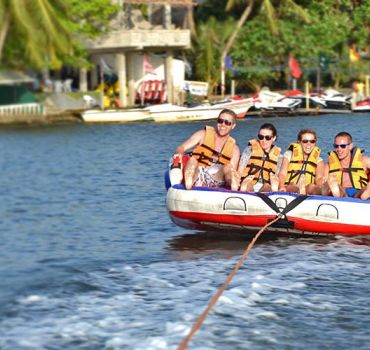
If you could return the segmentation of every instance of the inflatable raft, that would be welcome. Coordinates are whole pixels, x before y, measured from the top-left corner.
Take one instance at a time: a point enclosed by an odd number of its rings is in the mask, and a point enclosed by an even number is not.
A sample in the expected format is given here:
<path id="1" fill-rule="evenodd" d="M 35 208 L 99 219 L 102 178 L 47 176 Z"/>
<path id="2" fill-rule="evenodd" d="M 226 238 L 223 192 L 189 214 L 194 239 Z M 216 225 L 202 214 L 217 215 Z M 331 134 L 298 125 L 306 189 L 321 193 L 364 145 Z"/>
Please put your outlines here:
<path id="1" fill-rule="evenodd" d="M 260 193 L 242 192 L 219 188 L 194 187 L 191 191 L 185 189 L 181 183 L 183 176 L 181 160 L 175 160 L 170 168 L 165 172 L 165 183 L 167 190 L 166 204 L 170 217 L 175 224 L 187 228 L 209 231 L 222 230 L 231 231 L 229 230 L 255 231 L 263 227 L 280 215 L 280 219 L 267 229 L 271 232 L 308 235 L 313 234 L 370 235 L 370 200 L 365 201 L 355 198 L 337 198 L 326 196 L 304 196 L 297 194 L 282 192 Z M 185 165 L 187 160 L 185 155 L 182 160 Z"/>

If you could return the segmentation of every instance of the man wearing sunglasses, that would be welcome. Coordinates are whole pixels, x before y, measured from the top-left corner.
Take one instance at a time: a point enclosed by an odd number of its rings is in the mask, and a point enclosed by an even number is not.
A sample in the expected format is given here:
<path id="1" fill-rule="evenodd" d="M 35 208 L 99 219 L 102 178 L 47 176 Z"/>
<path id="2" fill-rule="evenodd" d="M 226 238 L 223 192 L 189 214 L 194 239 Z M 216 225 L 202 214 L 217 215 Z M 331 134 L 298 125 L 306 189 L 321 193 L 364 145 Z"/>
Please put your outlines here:
<path id="1" fill-rule="evenodd" d="M 231 174 L 237 167 L 240 155 L 240 151 L 235 141 L 230 135 L 231 131 L 236 127 L 236 114 L 231 110 L 225 109 L 220 112 L 217 122 L 216 128 L 207 126 L 203 129 L 196 132 L 176 149 L 176 154 L 173 156 L 182 155 L 189 150 L 194 149 L 191 156 L 186 165 L 184 173 L 185 181 L 185 188 L 190 190 L 193 186 L 218 187 L 222 187 L 231 184 Z"/>
<path id="2" fill-rule="evenodd" d="M 297 142 L 289 145 L 288 149 L 285 153 L 279 173 L 279 190 L 289 192 L 304 194 L 321 194 L 321 188 L 323 184 L 325 166 L 323 160 L 320 156 L 321 150 L 316 146 L 317 136 L 315 131 L 311 129 L 301 129 L 297 136 Z"/>
<path id="3" fill-rule="evenodd" d="M 240 161 L 237 176 L 233 176 L 232 187 L 233 190 L 238 190 L 240 185 L 240 191 L 258 191 L 265 192 L 278 190 L 278 179 L 276 175 L 281 159 L 280 155 L 281 149 L 273 144 L 277 138 L 277 132 L 275 126 L 269 123 L 265 123 L 260 128 L 256 139 L 250 140 L 247 147 L 243 151 Z"/>
<path id="4" fill-rule="evenodd" d="M 327 182 L 324 184 L 322 194 L 325 195 L 331 195 L 335 197 L 353 197 L 365 200 L 370 197 L 370 186 L 368 182 L 367 172 L 370 172 L 370 157 L 363 155 L 361 150 L 352 144 L 352 136 L 346 132 L 340 132 L 335 137 L 333 146 L 334 150 L 329 153 L 328 163 L 326 166 L 325 171 Z"/>

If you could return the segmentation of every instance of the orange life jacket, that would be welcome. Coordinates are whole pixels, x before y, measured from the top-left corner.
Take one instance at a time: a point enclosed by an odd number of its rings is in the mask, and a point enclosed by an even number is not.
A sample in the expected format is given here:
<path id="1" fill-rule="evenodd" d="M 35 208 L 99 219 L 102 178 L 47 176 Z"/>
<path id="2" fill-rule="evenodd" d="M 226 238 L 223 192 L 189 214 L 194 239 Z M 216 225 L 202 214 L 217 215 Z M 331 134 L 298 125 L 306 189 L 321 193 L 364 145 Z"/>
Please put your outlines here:
<path id="1" fill-rule="evenodd" d="M 349 173 L 350 180 L 353 187 L 357 189 L 361 189 L 362 187 L 366 186 L 368 182 L 368 178 L 363 166 L 362 151 L 358 147 L 354 147 L 351 152 L 351 160 L 348 168 L 343 168 L 337 155 L 334 151 L 329 152 L 329 156 L 328 160 L 329 166 L 329 173 L 337 173 L 338 184 L 342 184 L 343 173 L 345 172 Z"/>
<path id="2" fill-rule="evenodd" d="M 200 165 L 222 164 L 224 165 L 228 164 L 231 160 L 235 143 L 236 143 L 234 139 L 229 136 L 226 141 L 221 151 L 219 152 L 215 151 L 216 132 L 214 128 L 206 125 L 205 130 L 206 130 L 204 138 L 201 144 L 197 146 L 193 152 L 192 151 L 192 156 L 195 157 Z"/>
<path id="3" fill-rule="evenodd" d="M 252 182 L 253 184 L 257 183 L 260 177 L 263 179 L 263 183 L 270 183 L 270 172 L 275 173 L 277 169 L 277 163 L 281 150 L 278 146 L 273 146 L 268 153 L 264 151 L 257 140 L 250 140 L 249 142 L 252 152 L 251 156 L 245 168 L 243 169 L 241 178 L 242 180 L 248 176 L 253 175 L 254 177 Z"/>
<path id="4" fill-rule="evenodd" d="M 292 151 L 292 157 L 288 166 L 287 174 L 285 180 L 285 185 L 292 184 L 297 184 L 300 178 L 301 174 L 304 174 L 306 179 L 306 184 L 313 184 L 315 183 L 317 163 L 321 152 L 320 148 L 316 146 L 313 148 L 307 160 L 304 159 L 304 154 L 303 149 L 301 144 L 297 143 L 292 143 L 287 149 Z"/>

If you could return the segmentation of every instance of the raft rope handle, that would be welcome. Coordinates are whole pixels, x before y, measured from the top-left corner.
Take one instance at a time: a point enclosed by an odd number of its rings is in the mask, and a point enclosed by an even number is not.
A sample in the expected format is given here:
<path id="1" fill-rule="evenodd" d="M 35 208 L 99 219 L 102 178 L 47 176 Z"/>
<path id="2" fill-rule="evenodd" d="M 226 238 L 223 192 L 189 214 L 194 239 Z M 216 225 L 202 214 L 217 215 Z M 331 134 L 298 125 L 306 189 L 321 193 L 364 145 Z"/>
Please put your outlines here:
<path id="1" fill-rule="evenodd" d="M 308 197 L 307 195 L 301 195 L 295 198 L 281 211 L 277 206 L 265 193 L 257 192 L 256 191 L 256 195 L 261 199 L 272 209 L 278 214 L 282 214 L 282 217 L 286 218 L 286 214 L 292 210 L 296 207 Z"/>
<path id="2" fill-rule="evenodd" d="M 269 222 L 263 227 L 259 230 L 252 240 L 248 245 L 243 254 L 237 263 L 234 268 L 228 275 L 223 284 L 216 293 L 211 300 L 206 308 L 193 324 L 192 328 L 186 337 L 182 341 L 177 348 L 177 350 L 183 350 L 187 348 L 188 344 L 193 336 L 200 327 L 208 315 L 210 311 L 229 284 L 236 273 L 242 265 L 244 261 L 253 247 L 255 243 L 259 237 L 268 227 L 272 225 L 277 221 L 284 217 L 285 214 L 279 213 L 275 219 Z"/>

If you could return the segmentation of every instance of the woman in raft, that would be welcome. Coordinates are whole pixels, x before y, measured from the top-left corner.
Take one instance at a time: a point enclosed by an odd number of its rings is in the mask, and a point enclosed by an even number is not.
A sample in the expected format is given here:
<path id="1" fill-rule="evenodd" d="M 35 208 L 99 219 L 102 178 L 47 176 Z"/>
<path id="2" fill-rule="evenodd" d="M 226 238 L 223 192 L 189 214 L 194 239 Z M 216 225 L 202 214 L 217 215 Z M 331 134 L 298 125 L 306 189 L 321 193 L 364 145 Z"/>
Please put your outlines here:
<path id="1" fill-rule="evenodd" d="M 302 194 L 321 194 L 321 190 L 324 180 L 325 164 L 323 160 L 320 156 L 321 150 L 316 144 L 317 142 L 317 136 L 315 131 L 311 129 L 301 129 L 297 136 L 297 142 L 290 144 L 287 150 L 284 154 L 280 170 L 278 175 L 279 179 L 279 190 L 285 192 L 290 192 Z"/>
<path id="2" fill-rule="evenodd" d="M 276 175 L 281 161 L 281 149 L 273 144 L 277 138 L 277 131 L 274 125 L 269 123 L 265 123 L 260 128 L 256 139 L 253 139 L 248 142 L 248 146 L 244 150 L 240 159 L 238 171 L 232 173 L 232 179 L 231 186 L 232 190 L 249 191 L 258 191 L 262 192 L 277 191 L 279 182 Z"/>

